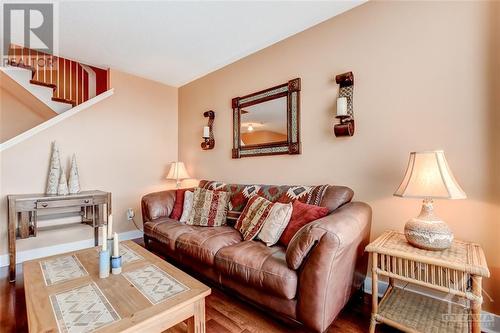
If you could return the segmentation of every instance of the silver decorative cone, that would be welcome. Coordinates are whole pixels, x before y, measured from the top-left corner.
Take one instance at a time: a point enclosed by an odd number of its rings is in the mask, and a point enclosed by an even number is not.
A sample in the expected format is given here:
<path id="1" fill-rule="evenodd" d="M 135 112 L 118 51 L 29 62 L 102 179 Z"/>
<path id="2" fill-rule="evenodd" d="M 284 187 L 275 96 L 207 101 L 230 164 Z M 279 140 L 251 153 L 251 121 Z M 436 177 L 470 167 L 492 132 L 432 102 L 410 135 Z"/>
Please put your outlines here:
<path id="1" fill-rule="evenodd" d="M 76 160 L 76 156 L 77 155 L 73 154 L 72 158 L 68 184 L 69 188 L 69 193 L 72 194 L 76 194 L 80 192 L 79 174 Z"/>
<path id="2" fill-rule="evenodd" d="M 56 195 L 58 192 L 58 187 L 61 170 L 61 165 L 60 161 L 59 150 L 56 142 L 52 142 L 52 147 L 50 163 L 48 176 L 47 181 L 46 194 L 52 195 Z"/>
<path id="3" fill-rule="evenodd" d="M 66 176 L 64 171 L 61 166 L 61 170 L 58 188 L 57 194 L 60 195 L 68 195 L 69 193 L 67 181 Z"/>

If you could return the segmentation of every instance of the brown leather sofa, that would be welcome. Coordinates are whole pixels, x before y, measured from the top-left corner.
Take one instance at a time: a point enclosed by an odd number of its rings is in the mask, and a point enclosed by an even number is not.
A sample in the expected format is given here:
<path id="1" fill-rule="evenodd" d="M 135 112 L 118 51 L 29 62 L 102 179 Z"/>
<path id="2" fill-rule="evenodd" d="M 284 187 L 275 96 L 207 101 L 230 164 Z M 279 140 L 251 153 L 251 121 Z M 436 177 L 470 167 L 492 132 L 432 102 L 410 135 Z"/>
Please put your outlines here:
<path id="1" fill-rule="evenodd" d="M 330 214 L 303 227 L 292 240 L 287 248 L 279 246 L 268 247 L 260 241 L 243 241 L 240 233 L 231 226 L 213 227 L 200 227 L 186 225 L 169 218 L 175 202 L 175 190 L 166 191 L 148 194 L 142 198 L 142 210 L 144 225 L 144 239 L 147 248 L 159 251 L 170 260 L 221 287 L 281 318 L 301 323 L 313 331 L 322 332 L 327 329 L 348 301 L 353 292 L 362 286 L 367 271 L 367 256 L 363 251 L 369 240 L 371 221 L 371 209 L 367 204 L 359 202 L 351 202 L 353 191 L 346 187 L 329 185 L 319 205 L 330 208 Z"/>

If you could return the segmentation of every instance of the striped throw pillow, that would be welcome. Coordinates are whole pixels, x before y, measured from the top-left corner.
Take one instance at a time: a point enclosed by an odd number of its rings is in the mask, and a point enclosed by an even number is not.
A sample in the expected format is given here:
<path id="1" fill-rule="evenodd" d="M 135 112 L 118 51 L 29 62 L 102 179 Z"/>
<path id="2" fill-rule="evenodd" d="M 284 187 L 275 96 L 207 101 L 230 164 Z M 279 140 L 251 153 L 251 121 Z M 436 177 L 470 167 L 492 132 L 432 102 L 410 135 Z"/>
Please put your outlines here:
<path id="1" fill-rule="evenodd" d="M 215 191 L 198 188 L 194 192 L 192 209 L 188 220 L 185 224 L 200 226 L 221 226 L 226 223 L 226 219 L 228 204 L 230 197 L 228 192 L 220 191 Z"/>
<path id="2" fill-rule="evenodd" d="M 257 235 L 262 227 L 271 210 L 273 206 L 272 202 L 258 195 L 255 195 L 250 198 L 235 225 L 235 229 L 236 229 L 242 234 L 245 241 L 254 239 Z"/>

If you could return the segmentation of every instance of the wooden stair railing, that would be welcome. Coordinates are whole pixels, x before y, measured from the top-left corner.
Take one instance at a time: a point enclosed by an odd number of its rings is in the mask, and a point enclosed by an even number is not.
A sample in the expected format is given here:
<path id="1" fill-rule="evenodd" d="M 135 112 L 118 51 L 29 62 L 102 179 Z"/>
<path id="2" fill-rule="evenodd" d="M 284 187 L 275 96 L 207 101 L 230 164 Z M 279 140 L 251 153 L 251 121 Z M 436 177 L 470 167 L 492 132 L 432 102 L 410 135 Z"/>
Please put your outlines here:
<path id="1" fill-rule="evenodd" d="M 9 49 L 8 64 L 12 66 L 28 69 L 32 71 L 32 78 L 29 82 L 36 85 L 48 87 L 53 89 L 53 101 L 71 104 L 73 107 L 82 103 L 93 97 L 93 91 L 89 93 L 89 81 L 94 79 L 89 78 L 89 70 L 95 73 L 95 95 L 105 92 L 109 89 L 108 82 L 108 70 L 106 70 L 84 64 L 71 60 L 23 47 L 11 44 Z"/>

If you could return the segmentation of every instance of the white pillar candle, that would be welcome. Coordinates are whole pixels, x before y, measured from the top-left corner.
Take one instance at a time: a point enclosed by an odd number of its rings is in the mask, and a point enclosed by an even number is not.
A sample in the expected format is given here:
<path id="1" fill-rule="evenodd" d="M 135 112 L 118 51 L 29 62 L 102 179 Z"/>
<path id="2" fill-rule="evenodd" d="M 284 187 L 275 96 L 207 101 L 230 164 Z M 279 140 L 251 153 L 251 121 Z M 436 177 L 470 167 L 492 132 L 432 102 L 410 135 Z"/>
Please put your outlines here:
<path id="1" fill-rule="evenodd" d="M 114 233 L 113 244 L 113 255 L 114 257 L 118 257 L 119 255 L 119 247 L 118 234 L 116 233 Z"/>
<path id="2" fill-rule="evenodd" d="M 210 130 L 209 126 L 204 126 L 203 131 L 203 137 L 205 138 L 209 138 L 210 136 Z"/>
<path id="3" fill-rule="evenodd" d="M 112 214 L 111 213 L 108 217 L 107 227 L 108 231 L 107 229 L 107 234 L 109 238 L 110 240 L 113 234 L 112 231 L 113 230 L 112 226 L 113 220 Z"/>
<path id="4" fill-rule="evenodd" d="M 102 229 L 102 250 L 105 251 L 107 250 L 107 230 L 104 226 Z"/>
<path id="5" fill-rule="evenodd" d="M 337 116 L 347 116 L 347 98 L 345 97 L 341 97 L 337 98 Z"/>

